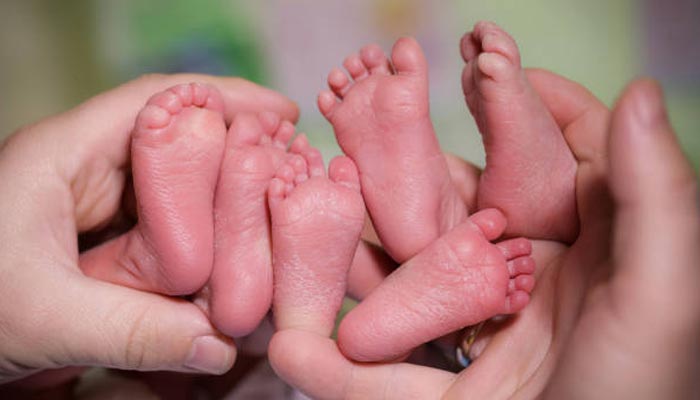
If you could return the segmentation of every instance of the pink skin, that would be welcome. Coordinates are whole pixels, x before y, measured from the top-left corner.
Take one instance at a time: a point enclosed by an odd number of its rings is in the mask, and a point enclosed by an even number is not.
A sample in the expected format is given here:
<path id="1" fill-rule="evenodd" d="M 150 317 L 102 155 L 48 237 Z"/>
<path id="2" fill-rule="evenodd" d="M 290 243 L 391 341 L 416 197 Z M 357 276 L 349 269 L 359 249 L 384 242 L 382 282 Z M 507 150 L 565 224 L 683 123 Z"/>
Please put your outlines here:
<path id="1" fill-rule="evenodd" d="M 339 344 L 347 356 L 359 361 L 389 360 L 404 354 L 420 344 L 495 315 L 516 312 L 526 305 L 534 283 L 534 262 L 529 256 L 529 242 L 523 239 L 500 244 L 501 250 L 487 241 L 496 239 L 503 231 L 506 222 L 499 213 L 492 211 L 483 214 L 442 238 L 438 238 L 467 219 L 468 213 L 460 192 L 453 185 L 447 163 L 440 149 L 429 117 L 428 100 L 427 63 L 418 44 L 413 39 L 401 39 L 394 45 L 391 64 L 377 46 L 367 46 L 357 55 L 348 57 L 344 64 L 354 83 L 340 70 L 331 71 L 327 80 L 332 91 L 320 93 L 318 101 L 319 109 L 333 126 L 340 146 L 358 165 L 364 197 L 378 236 L 389 254 L 397 261 L 404 261 L 419 253 L 390 277 L 387 282 L 347 316 L 340 328 Z M 428 314 L 432 322 L 459 309 L 459 317 L 453 325 L 434 324 L 425 329 L 414 330 Z M 396 289 L 403 281 L 412 279 L 425 283 L 428 290 L 401 291 Z M 352 267 L 353 277 L 367 283 L 377 279 L 365 269 Z M 513 247 L 514 243 L 524 247 L 521 252 L 507 258 L 503 252 Z M 459 241 L 470 244 L 469 251 L 457 253 L 450 248 L 460 246 Z M 461 292 L 451 304 L 443 296 L 456 291 Z M 492 234 L 485 237 L 477 227 L 477 221 Z M 393 308 L 403 310 L 388 316 L 382 310 Z M 357 253 L 370 261 L 373 257 L 367 251 Z M 360 287 L 351 287 L 356 294 L 367 295 Z M 481 260 L 489 255 L 494 257 L 484 264 Z"/>
<path id="2" fill-rule="evenodd" d="M 223 115 L 223 101 L 218 91 L 212 86 L 193 83 L 178 85 L 152 96 L 138 116 L 132 133 L 131 152 L 134 184 L 139 218 L 139 224 L 130 232 L 105 245 L 113 252 L 131 254 L 129 258 L 119 263 L 87 262 L 86 273 L 94 277 L 134 288 L 172 295 L 191 294 L 203 286 L 211 271 L 213 259 L 214 224 L 213 217 L 213 196 L 221 162 L 226 131 Z M 92 254 L 99 255 L 104 251 L 96 249 L 81 256 L 90 259 Z"/>
<path id="3" fill-rule="evenodd" d="M 489 242 L 500 236 L 505 228 L 505 219 L 499 211 L 491 209 L 478 212 L 456 228 L 436 240 L 418 255 L 407 262 L 391 275 L 362 302 L 345 317 L 339 328 L 338 343 L 343 353 L 353 360 L 367 362 L 395 360 L 421 344 L 500 314 L 515 314 L 527 305 L 535 280 L 533 275 L 535 268 L 534 260 L 529 256 L 531 251 L 530 242 L 524 239 L 515 239 L 494 245 Z"/>
<path id="4" fill-rule="evenodd" d="M 209 308 L 213 322 L 222 332 L 235 337 L 244 336 L 252 332 L 259 324 L 268 311 L 272 300 L 272 269 L 269 215 L 266 200 L 266 193 L 271 179 L 287 157 L 287 146 L 294 133 L 294 125 L 272 113 L 252 114 L 243 113 L 236 116 L 229 130 L 226 142 L 226 149 L 216 190 L 215 207 L 215 226 L 216 238 L 214 268 L 206 292 L 209 298 Z M 296 143 L 306 139 L 297 139 Z"/>
<path id="5" fill-rule="evenodd" d="M 275 284 L 273 308 L 275 325 L 278 330 L 291 329 L 300 329 L 327 336 L 331 333 L 346 290 L 347 273 L 357 247 L 364 222 L 365 210 L 360 190 L 359 177 L 354 163 L 348 157 L 338 157 L 331 161 L 327 178 L 319 152 L 302 139 L 299 146 L 292 146 L 293 156 L 278 171 L 271 183 L 268 195 L 272 221 Z"/>
<path id="6" fill-rule="evenodd" d="M 414 39 L 402 38 L 394 46 L 390 62 L 378 46 L 370 45 L 363 48 L 359 55 L 352 55 L 345 60 L 344 66 L 354 82 L 341 70 L 335 69 L 327 76 L 330 90 L 319 93 L 318 108 L 333 126 L 338 142 L 343 150 L 358 166 L 363 195 L 376 230 L 387 252 L 399 263 L 412 257 L 438 237 L 466 219 L 469 213 L 452 183 L 447 165 L 439 146 L 429 114 L 427 63 L 418 43 Z"/>
<path id="7" fill-rule="evenodd" d="M 463 71 L 462 82 L 466 102 L 481 131 L 486 152 L 486 166 L 481 178 L 477 199 L 479 208 L 497 208 L 503 212 L 508 220 L 507 235 L 572 242 L 578 233 L 578 220 L 576 216 L 575 185 L 576 162 L 564 139 L 554 119 L 530 84 L 520 65 L 520 56 L 515 42 L 509 35 L 493 23 L 481 22 L 476 24 L 473 31 L 465 35 L 461 41 L 461 54 L 466 63 Z"/>

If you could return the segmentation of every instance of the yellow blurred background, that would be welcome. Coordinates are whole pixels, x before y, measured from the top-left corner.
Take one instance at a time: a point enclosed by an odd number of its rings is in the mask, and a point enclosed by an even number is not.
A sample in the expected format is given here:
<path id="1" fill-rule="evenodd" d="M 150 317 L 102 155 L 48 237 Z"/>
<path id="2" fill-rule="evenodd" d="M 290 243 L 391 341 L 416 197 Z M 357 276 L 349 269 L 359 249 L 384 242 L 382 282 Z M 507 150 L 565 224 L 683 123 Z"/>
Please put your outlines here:
<path id="1" fill-rule="evenodd" d="M 0 140 L 21 126 L 51 114 L 63 111 L 100 92 L 145 73 L 191 71 L 242 76 L 283 92 L 299 103 L 302 111 L 299 129 L 307 132 L 326 157 L 339 153 L 330 128 L 315 108 L 315 98 L 332 66 L 340 65 L 344 57 L 369 42 L 377 42 L 388 51 L 394 40 L 403 35 L 415 36 L 424 47 L 431 69 L 431 109 L 443 147 L 479 163 L 483 161 L 483 153 L 475 124 L 468 115 L 460 89 L 461 62 L 458 51 L 459 37 L 481 19 L 493 20 L 510 32 L 519 44 L 524 65 L 547 68 L 585 85 L 609 105 L 626 84 L 638 75 L 650 75 L 660 80 L 665 88 L 673 122 L 697 168 L 700 163 L 700 5 L 699 0 L 529 0 L 460 0 L 442 1 L 420 0 L 359 0 L 351 1 L 275 0 L 259 1 L 225 0 L 189 1 L 182 0 L 124 1 L 96 0 L 5 0 L 0 3 Z"/>

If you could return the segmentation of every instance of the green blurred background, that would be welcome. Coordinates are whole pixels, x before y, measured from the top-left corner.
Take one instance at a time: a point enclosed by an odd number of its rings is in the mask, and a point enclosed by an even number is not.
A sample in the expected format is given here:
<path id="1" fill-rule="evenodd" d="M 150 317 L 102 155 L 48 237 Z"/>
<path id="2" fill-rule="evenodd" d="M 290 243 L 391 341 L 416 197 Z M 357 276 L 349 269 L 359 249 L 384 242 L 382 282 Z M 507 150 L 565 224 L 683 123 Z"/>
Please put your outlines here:
<path id="1" fill-rule="evenodd" d="M 403 35 L 415 36 L 425 49 L 431 68 L 431 107 L 443 147 L 479 163 L 484 159 L 477 130 L 463 103 L 459 85 L 461 63 L 457 48 L 460 36 L 481 18 L 496 21 L 514 36 L 520 47 L 524 65 L 548 68 L 583 84 L 610 105 L 627 82 L 639 75 L 650 75 L 660 80 L 665 88 L 673 122 L 696 167 L 700 164 L 700 28 L 700 0 L 529 0 L 453 0 L 449 1 L 409 0 L 346 1 L 280 0 L 254 1 L 228 0 L 186 1 L 37 0 L 2 0 L 0 4 L 0 139 L 26 123 L 68 109 L 97 93 L 145 73 L 191 71 L 242 76 L 281 91 L 299 103 L 303 114 L 299 126 L 328 157 L 339 152 L 329 128 L 314 107 L 316 94 L 324 85 L 326 73 L 346 56 L 368 42 L 377 42 L 388 50 L 395 39 Z"/>

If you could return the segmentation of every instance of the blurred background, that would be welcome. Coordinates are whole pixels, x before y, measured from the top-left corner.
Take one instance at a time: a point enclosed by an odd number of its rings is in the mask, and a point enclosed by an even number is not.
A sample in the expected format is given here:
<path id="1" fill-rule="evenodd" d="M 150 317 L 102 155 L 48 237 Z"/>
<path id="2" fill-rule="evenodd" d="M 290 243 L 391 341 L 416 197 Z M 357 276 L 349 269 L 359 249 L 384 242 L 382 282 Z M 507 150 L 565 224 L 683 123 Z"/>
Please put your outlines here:
<path id="1" fill-rule="evenodd" d="M 431 109 L 443 147 L 480 164 L 484 160 L 479 137 L 462 99 L 460 88 L 461 62 L 458 51 L 459 37 L 480 19 L 494 20 L 512 34 L 520 46 L 524 65 L 547 68 L 585 85 L 609 105 L 627 82 L 639 75 L 650 75 L 662 81 L 671 110 L 671 117 L 697 169 L 700 162 L 700 14 L 700 0 L 533 0 L 529 1 L 501 0 L 362 0 L 348 1 L 278 0 L 256 1 L 230 0 L 187 1 L 183 0 L 122 1 L 98 0 L 4 0 L 0 2 L 0 139 L 24 124 L 70 108 L 97 93 L 145 73 L 190 71 L 241 76 L 283 92 L 300 104 L 302 115 L 298 129 L 307 132 L 326 157 L 339 153 L 330 128 L 315 108 L 316 93 L 323 88 L 327 72 L 367 42 L 377 42 L 388 51 L 396 38 L 403 35 L 415 36 L 424 47 L 431 68 Z"/>

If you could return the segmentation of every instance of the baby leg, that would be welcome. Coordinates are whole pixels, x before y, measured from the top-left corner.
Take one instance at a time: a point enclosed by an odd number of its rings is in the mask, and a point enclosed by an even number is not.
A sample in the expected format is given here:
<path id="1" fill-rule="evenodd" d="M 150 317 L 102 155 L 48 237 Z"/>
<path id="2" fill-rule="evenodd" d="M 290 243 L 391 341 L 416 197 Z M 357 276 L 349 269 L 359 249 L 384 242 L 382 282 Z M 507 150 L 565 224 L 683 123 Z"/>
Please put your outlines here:
<path id="1" fill-rule="evenodd" d="M 489 243 L 501 234 L 505 226 L 504 217 L 496 210 L 484 210 L 475 214 L 466 221 L 434 242 L 420 254 L 405 263 L 344 318 L 339 329 L 338 342 L 343 353 L 354 360 L 364 362 L 393 360 L 405 354 L 421 344 L 497 315 L 517 313 L 528 304 L 530 293 L 534 286 L 534 260 L 529 257 L 531 249 L 526 239 L 516 239 L 496 245 Z"/>
<path id="2" fill-rule="evenodd" d="M 241 113 L 236 116 L 228 132 L 225 152 L 215 198 L 215 233 L 216 239 L 214 269 L 208 286 L 209 308 L 214 324 L 223 332 L 234 337 L 243 336 L 253 331 L 268 311 L 272 301 L 272 270 L 269 214 L 266 199 L 266 192 L 276 171 L 287 157 L 287 145 L 294 133 L 294 125 L 272 113 L 253 114 Z"/>
<path id="3" fill-rule="evenodd" d="M 520 56 L 516 45 L 512 38 L 495 24 L 480 21 L 461 41 L 461 52 L 466 64 L 463 73 L 462 82 L 465 98 L 482 134 L 486 155 L 486 166 L 481 178 L 478 194 L 478 208 L 497 208 L 505 214 L 508 220 L 507 234 L 570 242 L 574 240 L 578 230 L 575 196 L 575 184 L 576 162 L 553 118 L 529 83 L 520 65 Z"/>
<path id="4" fill-rule="evenodd" d="M 338 157 L 331 162 L 328 177 L 326 177 L 320 155 L 316 150 L 306 145 L 299 147 L 295 153 L 277 173 L 270 185 L 268 195 L 272 221 L 273 259 L 275 282 L 273 308 L 275 324 L 278 330 L 295 329 L 310 331 L 328 337 L 332 330 L 345 293 L 347 273 L 357 247 L 364 220 L 364 206 L 361 195 L 358 173 L 353 162 L 348 157 Z"/>
<path id="5" fill-rule="evenodd" d="M 91 276 L 140 289 L 173 295 L 189 294 L 201 288 L 209 276 L 213 261 L 213 199 L 222 156 L 226 129 L 223 116 L 223 101 L 218 91 L 213 87 L 193 83 L 173 87 L 152 97 L 138 115 L 133 132 L 131 147 L 133 177 L 139 218 L 138 225 L 129 233 L 104 246 L 110 246 L 112 251 L 130 255 L 117 265 L 86 262 L 91 268 L 85 272 Z M 91 257 L 88 251 L 83 257 Z"/>
<path id="6" fill-rule="evenodd" d="M 443 233 L 462 222 L 468 215 L 467 210 L 451 181 L 449 172 L 430 119 L 429 110 L 427 62 L 418 43 L 412 39 L 404 38 L 395 43 L 390 62 L 378 46 L 366 46 L 359 54 L 348 57 L 344 64 L 354 83 L 344 73 L 336 69 L 329 74 L 328 81 L 331 91 L 322 92 L 318 99 L 319 109 L 333 126 L 337 140 L 343 150 L 358 166 L 364 199 L 380 239 L 386 250 L 396 261 L 403 262 L 416 254 Z"/>

